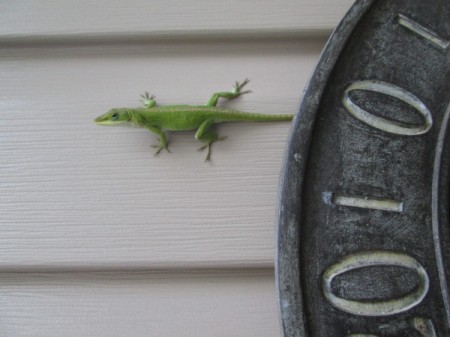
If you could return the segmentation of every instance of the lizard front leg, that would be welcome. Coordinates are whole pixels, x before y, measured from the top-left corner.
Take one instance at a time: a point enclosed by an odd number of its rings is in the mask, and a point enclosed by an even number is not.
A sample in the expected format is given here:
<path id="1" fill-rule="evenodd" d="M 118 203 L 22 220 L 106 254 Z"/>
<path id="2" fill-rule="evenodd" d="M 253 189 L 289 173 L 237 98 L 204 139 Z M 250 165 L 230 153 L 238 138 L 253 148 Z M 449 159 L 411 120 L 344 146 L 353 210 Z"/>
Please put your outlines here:
<path id="1" fill-rule="evenodd" d="M 149 108 L 151 108 L 157 105 L 156 104 L 155 96 L 153 95 L 150 96 L 148 92 L 145 92 L 145 94 L 142 94 L 141 97 L 142 98 L 141 101 L 143 103 L 144 107 Z"/>
<path id="2" fill-rule="evenodd" d="M 219 98 L 223 98 L 232 99 L 236 98 L 243 94 L 246 94 L 251 92 L 251 90 L 241 91 L 241 90 L 245 85 L 249 83 L 249 79 L 245 79 L 242 83 L 240 83 L 236 81 L 232 91 L 230 92 L 215 92 L 207 102 L 205 106 L 214 107 L 217 105 Z"/>
<path id="3" fill-rule="evenodd" d="M 170 150 L 168 148 L 168 142 L 167 137 L 163 130 L 153 126 L 146 126 L 150 131 L 158 135 L 159 137 L 159 144 L 155 145 L 153 145 L 151 146 L 157 148 L 157 150 L 154 155 L 156 156 L 157 155 L 164 149 L 168 151 L 170 154 Z"/>
<path id="4" fill-rule="evenodd" d="M 195 135 L 195 138 L 200 141 L 205 142 L 206 144 L 198 149 L 198 151 L 202 151 L 207 148 L 208 148 L 207 157 L 206 155 L 205 162 L 210 160 L 211 156 L 211 147 L 213 143 L 217 141 L 223 140 L 227 137 L 218 137 L 217 133 L 213 132 L 215 131 L 210 130 L 210 127 L 214 124 L 214 120 L 209 119 L 209 120 L 204 121 L 199 127 Z"/>

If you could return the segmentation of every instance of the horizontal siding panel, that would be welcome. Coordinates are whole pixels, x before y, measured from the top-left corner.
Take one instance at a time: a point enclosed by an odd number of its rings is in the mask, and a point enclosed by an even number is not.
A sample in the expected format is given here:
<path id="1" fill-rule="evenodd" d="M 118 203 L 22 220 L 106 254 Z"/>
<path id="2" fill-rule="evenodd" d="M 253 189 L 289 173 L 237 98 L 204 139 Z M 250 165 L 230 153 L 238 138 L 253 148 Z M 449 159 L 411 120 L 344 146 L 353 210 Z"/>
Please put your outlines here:
<path id="1" fill-rule="evenodd" d="M 294 113 L 327 36 L 352 4 L 353 0 L 282 0 L 278 1 L 238 0 L 225 1 L 207 0 L 184 1 L 180 0 L 76 1 L 25 0 L 0 2 L 0 173 L 0 336 L 96 336 L 196 336 L 280 336 L 273 270 L 278 180 L 290 127 L 289 123 L 220 125 L 219 134 L 229 138 L 214 145 L 212 163 L 203 163 L 204 154 L 194 151 L 199 146 L 190 131 L 170 135 L 172 153 L 153 157 L 151 146 L 157 138 L 146 130 L 129 128 L 103 128 L 92 124 L 92 119 L 110 108 L 138 105 L 139 94 L 145 91 L 155 94 L 160 104 L 203 104 L 213 92 L 227 90 L 235 80 L 251 79 L 249 86 L 253 93 L 226 104 L 230 108 L 259 113 Z"/>
<path id="2" fill-rule="evenodd" d="M 301 40 L 259 42 L 155 43 L 150 45 L 120 44 L 93 46 L 6 48 L 0 49 L 0 144 L 0 262 L 0 269 L 24 270 L 54 268 L 93 269 L 242 266 L 265 267 L 273 265 L 275 240 L 274 236 L 279 175 L 290 123 L 227 124 L 219 127 L 219 133 L 229 138 L 214 145 L 212 163 L 203 163 L 204 154 L 195 151 L 199 145 L 190 131 L 171 135 L 171 152 L 155 157 L 150 146 L 157 138 L 144 129 L 100 127 L 93 124 L 92 119 L 112 107 L 139 105 L 139 94 L 147 90 L 156 95 L 160 104 L 203 104 L 213 92 L 227 90 L 235 80 L 252 79 L 248 87 L 254 91 L 226 105 L 244 111 L 267 113 L 294 113 L 307 80 L 325 40 Z"/>
<path id="3" fill-rule="evenodd" d="M 217 272 L 163 273 L 102 273 L 0 274 L 0 315 L 1 319 L 0 332 L 1 336 L 28 337 L 80 337 L 149 337 L 172 336 L 197 337 L 246 337 L 250 336 L 269 337 L 280 336 L 274 288 L 273 275 L 270 271 L 241 272 L 229 270 Z"/>
<path id="4" fill-rule="evenodd" d="M 44 0 L 33 0 L 15 1 L 11 0 L 0 2 L 0 42 L 25 39 L 52 38 L 58 37 L 62 38 L 95 36 L 99 37 L 120 36 L 135 37 L 139 35 L 148 36 L 174 36 L 179 38 L 186 35 L 221 35 L 253 33 L 264 36 L 279 33 L 283 34 L 328 33 L 333 29 L 351 5 L 354 0 L 319 0 L 315 1 L 305 0 L 280 0 L 276 1 L 242 0 L 221 1 L 217 0 L 197 0 L 193 1 L 173 0 L 129 0 L 124 2 L 107 0 L 92 1 L 88 0 L 75 1 L 67 0 L 56 1 Z"/>

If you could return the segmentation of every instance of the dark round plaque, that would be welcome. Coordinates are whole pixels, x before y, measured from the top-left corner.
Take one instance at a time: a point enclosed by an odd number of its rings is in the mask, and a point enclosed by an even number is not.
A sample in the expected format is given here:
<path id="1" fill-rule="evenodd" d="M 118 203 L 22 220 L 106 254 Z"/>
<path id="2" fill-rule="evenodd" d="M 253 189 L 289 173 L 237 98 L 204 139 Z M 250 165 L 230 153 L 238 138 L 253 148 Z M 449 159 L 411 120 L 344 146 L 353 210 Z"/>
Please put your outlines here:
<path id="1" fill-rule="evenodd" d="M 277 276 L 282 327 L 285 337 L 367 337 L 383 336 L 433 337 L 450 335 L 450 230 L 449 226 L 450 110 L 450 0 L 360 0 L 355 3 L 333 34 L 323 52 L 318 65 L 307 87 L 292 129 L 281 185 L 281 201 L 279 206 Z"/>

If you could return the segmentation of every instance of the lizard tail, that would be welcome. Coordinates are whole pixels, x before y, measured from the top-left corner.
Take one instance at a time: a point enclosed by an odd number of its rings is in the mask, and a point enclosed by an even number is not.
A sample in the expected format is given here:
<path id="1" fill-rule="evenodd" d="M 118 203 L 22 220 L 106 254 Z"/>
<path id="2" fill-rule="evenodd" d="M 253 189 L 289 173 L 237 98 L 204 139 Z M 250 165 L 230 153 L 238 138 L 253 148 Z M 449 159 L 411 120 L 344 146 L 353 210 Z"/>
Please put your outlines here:
<path id="1" fill-rule="evenodd" d="M 250 113 L 234 111 L 227 111 L 223 112 L 219 118 L 220 122 L 267 122 L 286 121 L 290 121 L 294 118 L 292 114 L 266 114 Z"/>

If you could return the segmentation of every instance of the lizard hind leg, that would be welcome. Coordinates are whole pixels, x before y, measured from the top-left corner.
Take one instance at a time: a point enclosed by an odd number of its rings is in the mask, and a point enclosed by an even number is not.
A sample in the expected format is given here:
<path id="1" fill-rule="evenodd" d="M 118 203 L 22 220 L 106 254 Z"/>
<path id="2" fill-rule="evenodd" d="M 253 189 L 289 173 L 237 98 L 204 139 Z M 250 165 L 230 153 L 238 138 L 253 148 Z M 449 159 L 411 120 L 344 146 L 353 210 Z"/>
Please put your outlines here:
<path id="1" fill-rule="evenodd" d="M 205 145 L 199 148 L 198 151 L 202 151 L 206 149 L 207 148 L 208 150 L 207 155 L 204 162 L 209 161 L 210 161 L 211 157 L 211 147 L 214 142 L 223 140 L 227 137 L 219 137 L 216 132 L 212 131 L 210 128 L 214 122 L 213 120 L 208 120 L 204 122 L 203 122 L 198 129 L 195 135 L 195 137 L 197 140 L 205 143 Z"/>
<path id="2" fill-rule="evenodd" d="M 245 79 L 242 83 L 240 83 L 236 81 L 234 86 L 233 87 L 232 91 L 228 92 L 215 92 L 207 102 L 205 106 L 214 107 L 217 105 L 219 98 L 223 98 L 232 99 L 236 98 L 243 94 L 251 93 L 251 90 L 242 91 L 242 88 L 249 83 L 249 79 Z"/>
<path id="3" fill-rule="evenodd" d="M 205 158 L 205 162 L 208 161 L 210 161 L 211 157 L 211 147 L 214 142 L 219 141 L 226 139 L 226 136 L 220 137 L 218 137 L 216 133 L 212 132 L 207 132 L 201 140 L 205 142 L 206 144 L 198 149 L 198 151 L 202 151 L 206 149 L 207 148 L 208 149 L 207 154 L 207 156 Z"/>

